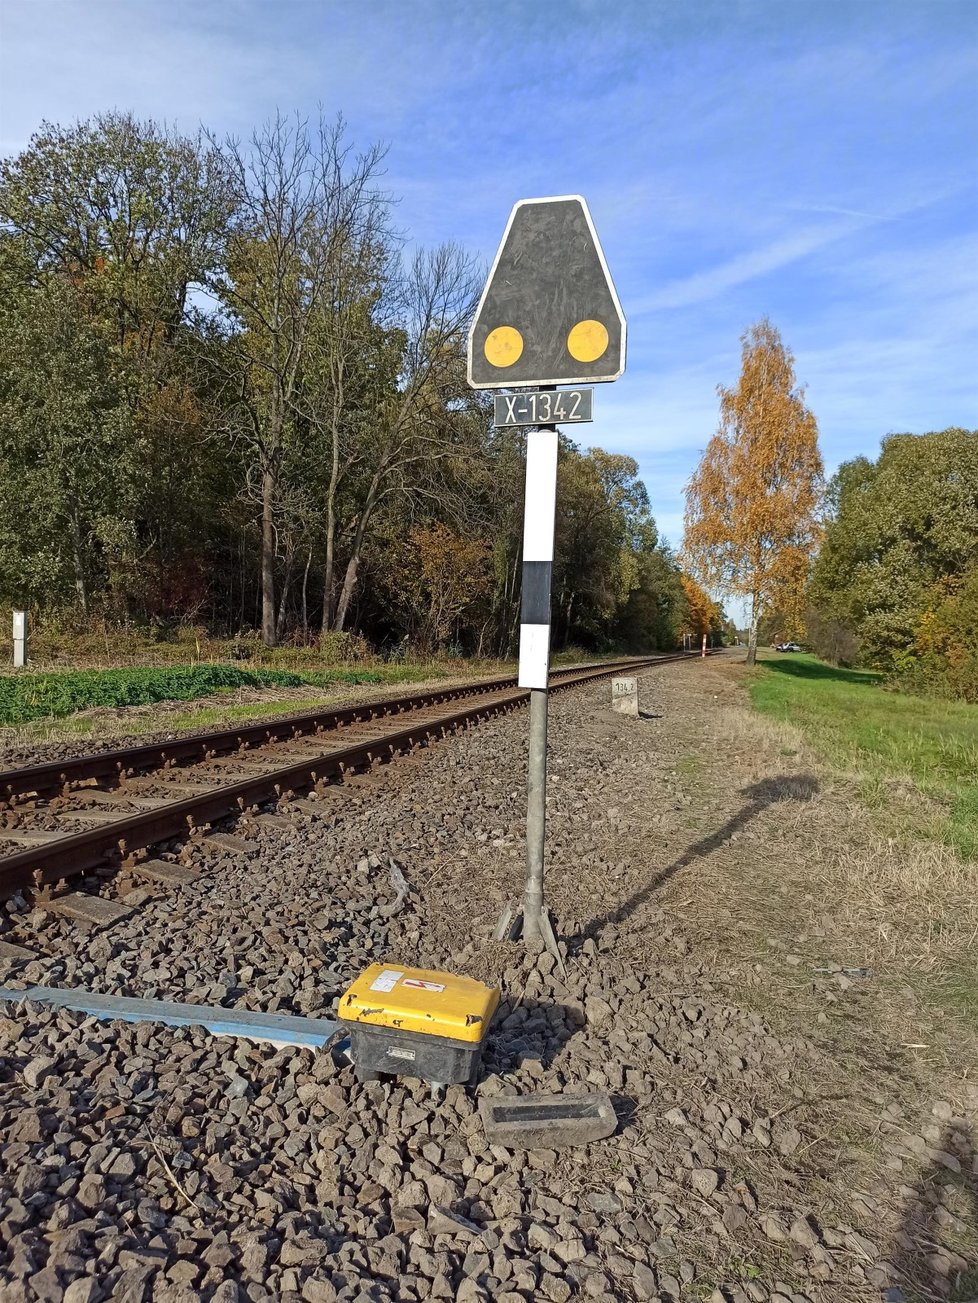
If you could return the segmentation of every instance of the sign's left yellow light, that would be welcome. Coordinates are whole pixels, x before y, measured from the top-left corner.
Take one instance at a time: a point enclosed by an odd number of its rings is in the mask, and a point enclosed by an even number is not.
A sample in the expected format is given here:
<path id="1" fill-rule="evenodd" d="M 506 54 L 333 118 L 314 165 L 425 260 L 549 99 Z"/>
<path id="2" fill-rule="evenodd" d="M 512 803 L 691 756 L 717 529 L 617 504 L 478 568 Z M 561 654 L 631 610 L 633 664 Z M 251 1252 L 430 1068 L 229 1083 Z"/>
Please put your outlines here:
<path id="1" fill-rule="evenodd" d="M 503 368 L 513 365 L 520 357 L 523 351 L 524 343 L 521 333 L 513 326 L 499 326 L 489 333 L 484 344 L 484 351 L 487 361 L 494 367 Z"/>

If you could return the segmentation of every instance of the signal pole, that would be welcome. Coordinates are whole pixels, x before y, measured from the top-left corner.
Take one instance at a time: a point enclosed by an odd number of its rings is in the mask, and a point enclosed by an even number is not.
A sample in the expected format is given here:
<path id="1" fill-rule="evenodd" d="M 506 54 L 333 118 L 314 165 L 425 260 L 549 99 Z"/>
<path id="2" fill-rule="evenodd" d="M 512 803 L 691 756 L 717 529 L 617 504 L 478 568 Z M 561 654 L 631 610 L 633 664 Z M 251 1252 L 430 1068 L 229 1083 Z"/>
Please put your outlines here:
<path id="1" fill-rule="evenodd" d="M 535 427 L 528 435 L 518 684 L 530 690 L 527 802 L 526 880 L 521 911 L 505 908 L 496 927 L 496 939 L 540 938 L 563 967 L 550 919 L 544 903 L 550 617 L 558 444 L 557 425 L 592 421 L 592 390 L 575 387 L 617 380 L 625 368 L 626 323 L 585 201 L 577 195 L 518 201 L 512 211 L 468 334 L 467 377 L 472 388 L 510 391 L 494 397 L 494 425 Z"/>
<path id="2" fill-rule="evenodd" d="M 524 515 L 524 542 L 520 633 L 519 684 L 530 688 L 529 744 L 528 753 L 526 875 L 523 909 L 523 935 L 528 938 L 542 938 L 556 953 L 556 944 L 544 903 L 544 856 L 545 852 L 551 598 L 558 447 L 557 426 L 548 424 L 528 433 Z M 543 391 L 552 391 L 554 386 L 546 386 Z"/>

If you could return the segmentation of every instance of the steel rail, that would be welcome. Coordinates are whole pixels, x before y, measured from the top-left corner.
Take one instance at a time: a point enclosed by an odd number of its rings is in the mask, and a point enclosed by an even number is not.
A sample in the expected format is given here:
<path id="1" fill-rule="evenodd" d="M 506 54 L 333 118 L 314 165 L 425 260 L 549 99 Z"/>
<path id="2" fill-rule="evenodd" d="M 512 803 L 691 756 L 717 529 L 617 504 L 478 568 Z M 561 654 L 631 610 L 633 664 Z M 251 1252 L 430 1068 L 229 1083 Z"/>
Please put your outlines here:
<path id="1" fill-rule="evenodd" d="M 515 676 L 500 677 L 350 706 L 301 713 L 259 723 L 156 742 L 0 771 L 0 800 L 10 802 L 21 796 L 39 797 L 66 792 L 72 784 L 92 780 L 122 780 L 138 772 L 202 760 L 277 742 L 286 742 L 390 715 L 426 708 L 466 696 L 490 693 L 516 683 Z M 667 658 L 634 658 L 606 664 L 608 672 Z M 566 676 L 576 673 L 580 667 L 553 672 L 554 687 Z"/>
<path id="2" fill-rule="evenodd" d="M 0 859 L 0 896 L 22 889 L 35 889 L 79 875 L 108 862 L 117 864 L 134 852 L 175 837 L 187 837 L 200 826 L 272 799 L 290 796 L 294 791 L 317 785 L 364 764 L 375 764 L 480 718 L 489 717 L 526 703 L 530 691 L 518 688 L 507 691 L 496 684 L 496 695 L 490 700 L 480 699 L 434 718 L 417 719 L 406 727 L 324 750 L 320 756 L 300 758 L 268 772 L 236 779 L 221 786 L 153 809 L 122 815 L 110 824 L 67 835 Z M 621 670 L 622 661 L 581 670 L 563 671 L 553 684 L 554 690 L 585 683 Z M 628 661 L 628 666 L 637 669 L 689 658 L 685 654 Z"/>

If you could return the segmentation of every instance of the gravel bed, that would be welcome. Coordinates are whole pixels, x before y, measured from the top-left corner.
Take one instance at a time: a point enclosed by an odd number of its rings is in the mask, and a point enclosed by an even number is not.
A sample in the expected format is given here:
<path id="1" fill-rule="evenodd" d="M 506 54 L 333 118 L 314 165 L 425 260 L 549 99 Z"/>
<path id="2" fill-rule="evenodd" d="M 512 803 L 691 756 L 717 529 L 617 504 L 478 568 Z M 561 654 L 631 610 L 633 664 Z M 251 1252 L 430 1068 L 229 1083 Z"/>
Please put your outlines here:
<path id="1" fill-rule="evenodd" d="M 807 1036 L 777 1034 L 760 1014 L 728 997 L 725 974 L 695 950 L 679 916 L 661 909 L 649 887 L 652 866 L 689 841 L 682 819 L 690 798 L 675 760 L 711 737 L 710 703 L 692 666 L 669 666 L 640 677 L 644 719 L 628 721 L 606 709 L 607 683 L 560 694 L 553 700 L 548 894 L 557 915 L 565 971 L 548 954 L 488 941 L 500 906 L 521 887 L 525 711 L 498 718 L 324 796 L 320 818 L 292 811 L 290 826 L 260 817 L 236 830 L 259 844 L 256 856 L 217 858 L 209 875 L 176 892 L 122 891 L 137 912 L 110 931 L 89 936 L 76 925 L 10 901 L 7 936 L 43 947 L 48 957 L 10 971 L 5 980 L 327 1017 L 346 984 L 373 959 L 463 971 L 503 986 L 477 1087 L 449 1087 L 442 1101 L 411 1079 L 361 1085 L 342 1058 L 211 1037 L 201 1030 L 101 1022 L 20 1002 L 0 1007 L 0 1291 L 4 1301 L 185 1300 L 422 1300 L 708 1300 L 712 1303 L 900 1303 L 898 1245 L 883 1230 L 886 1188 L 831 1188 L 833 1168 L 813 1146 L 810 1088 L 827 1068 Z M 614 1137 L 578 1150 L 515 1153 L 486 1144 L 476 1106 L 483 1095 L 606 1089 L 620 1118 Z M 882 1091 L 866 1103 L 897 1164 L 925 1152 L 964 1162 L 964 1123 L 944 1104 L 921 1135 Z M 390 866 L 399 867 L 412 890 L 399 909 Z"/>

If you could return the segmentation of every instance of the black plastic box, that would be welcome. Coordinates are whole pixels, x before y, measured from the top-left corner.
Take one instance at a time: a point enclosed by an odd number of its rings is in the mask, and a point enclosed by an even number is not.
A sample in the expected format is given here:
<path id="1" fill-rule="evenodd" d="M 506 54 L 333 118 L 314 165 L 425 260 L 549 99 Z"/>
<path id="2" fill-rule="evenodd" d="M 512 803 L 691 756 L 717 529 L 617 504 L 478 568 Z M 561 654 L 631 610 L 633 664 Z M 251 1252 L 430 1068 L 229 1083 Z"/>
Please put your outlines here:
<path id="1" fill-rule="evenodd" d="M 417 1077 L 434 1084 L 456 1084 L 470 1082 L 477 1075 L 481 1062 L 482 1042 L 468 1043 L 435 1035 L 403 1032 L 393 1028 L 360 1023 L 344 1022 L 351 1038 L 351 1053 L 357 1078 L 362 1081 L 376 1080 L 381 1073 Z"/>

